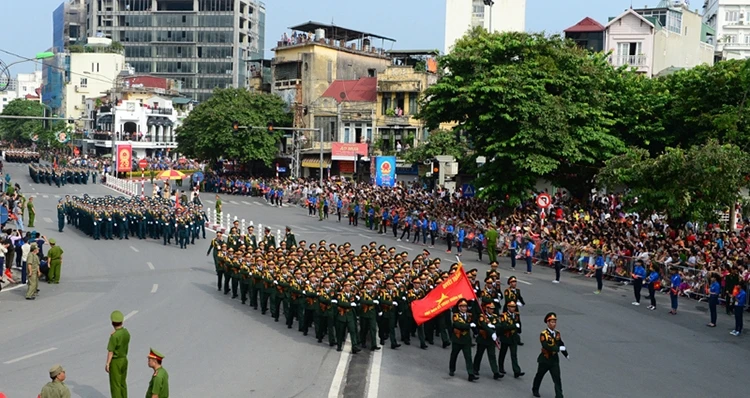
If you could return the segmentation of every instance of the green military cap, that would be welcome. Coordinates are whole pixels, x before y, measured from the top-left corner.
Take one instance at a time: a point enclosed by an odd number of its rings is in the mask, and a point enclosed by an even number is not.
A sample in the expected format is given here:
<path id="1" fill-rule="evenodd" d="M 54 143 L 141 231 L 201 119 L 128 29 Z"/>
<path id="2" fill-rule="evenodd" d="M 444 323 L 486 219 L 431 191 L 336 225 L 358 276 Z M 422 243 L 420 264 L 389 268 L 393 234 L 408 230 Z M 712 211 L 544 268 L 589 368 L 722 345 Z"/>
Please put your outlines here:
<path id="1" fill-rule="evenodd" d="M 55 378 L 60 374 L 66 371 L 64 369 L 60 364 L 54 366 L 49 370 L 49 374 L 51 378 Z"/>
<path id="2" fill-rule="evenodd" d="M 112 312 L 110 318 L 112 323 L 113 322 L 120 323 L 124 322 L 124 316 L 122 312 L 118 310 L 116 310 Z"/>
<path id="3" fill-rule="evenodd" d="M 152 348 L 150 348 L 150 352 L 149 353 L 148 358 L 154 358 L 152 359 L 162 360 L 164 359 L 164 355 L 163 355 L 154 349 Z"/>
<path id="4" fill-rule="evenodd" d="M 30 250 L 33 250 L 38 248 L 38 244 L 36 243 L 31 243 L 30 248 Z"/>
<path id="5" fill-rule="evenodd" d="M 48 240 L 51 245 L 55 245 L 56 244 L 56 240 L 53 238 Z"/>

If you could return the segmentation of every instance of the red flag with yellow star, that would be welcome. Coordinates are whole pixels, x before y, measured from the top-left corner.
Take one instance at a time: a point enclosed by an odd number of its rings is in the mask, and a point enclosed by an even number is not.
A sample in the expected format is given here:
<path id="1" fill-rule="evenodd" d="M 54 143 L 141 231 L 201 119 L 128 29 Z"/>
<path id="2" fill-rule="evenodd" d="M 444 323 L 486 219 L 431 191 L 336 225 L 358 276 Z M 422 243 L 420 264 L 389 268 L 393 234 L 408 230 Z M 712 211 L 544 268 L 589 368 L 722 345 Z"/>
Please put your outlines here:
<path id="1" fill-rule="evenodd" d="M 476 296 L 469 280 L 465 273 L 463 266 L 459 266 L 457 270 L 444 281 L 438 285 L 422 299 L 413 301 L 411 305 L 412 314 L 417 325 L 420 325 L 434 318 L 440 314 L 456 305 L 459 299 L 476 300 Z"/>

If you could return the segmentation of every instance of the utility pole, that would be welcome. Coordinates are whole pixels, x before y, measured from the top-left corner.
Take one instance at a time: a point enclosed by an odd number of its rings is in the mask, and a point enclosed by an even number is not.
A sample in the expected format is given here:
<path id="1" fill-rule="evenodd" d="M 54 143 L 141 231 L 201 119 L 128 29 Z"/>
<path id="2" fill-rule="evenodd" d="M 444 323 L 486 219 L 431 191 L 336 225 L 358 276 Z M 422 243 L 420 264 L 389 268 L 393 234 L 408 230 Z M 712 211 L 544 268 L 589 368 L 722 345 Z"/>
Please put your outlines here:
<path id="1" fill-rule="evenodd" d="M 489 7 L 489 33 L 492 33 L 492 8 L 494 4 L 494 0 L 484 0 L 484 5 Z"/>
<path id="2" fill-rule="evenodd" d="M 298 179 L 300 176 L 300 154 L 301 150 L 300 139 L 300 131 L 295 129 L 292 133 L 292 145 L 293 155 L 291 163 L 291 175 L 293 179 Z M 302 88 L 301 84 L 297 84 L 295 88 L 295 100 L 294 105 L 295 109 L 293 125 L 296 128 L 305 128 L 304 116 L 305 108 L 303 104 L 302 92 Z"/>

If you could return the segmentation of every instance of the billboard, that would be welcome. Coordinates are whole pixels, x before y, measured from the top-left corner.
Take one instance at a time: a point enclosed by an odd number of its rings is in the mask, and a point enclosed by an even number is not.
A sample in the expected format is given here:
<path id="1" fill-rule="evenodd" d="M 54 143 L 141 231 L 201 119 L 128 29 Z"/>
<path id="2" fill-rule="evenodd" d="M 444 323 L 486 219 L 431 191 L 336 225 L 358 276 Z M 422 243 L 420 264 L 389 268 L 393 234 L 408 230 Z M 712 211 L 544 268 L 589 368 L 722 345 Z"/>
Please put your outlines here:
<path id="1" fill-rule="evenodd" d="M 375 184 L 378 186 L 393 187 L 396 182 L 396 156 L 378 156 L 375 161 Z"/>
<path id="2" fill-rule="evenodd" d="M 116 156 L 116 163 L 117 167 L 116 172 L 127 172 L 132 171 L 132 160 L 133 162 L 132 153 L 132 145 L 117 145 Z"/>
<path id="3" fill-rule="evenodd" d="M 357 155 L 360 155 L 366 157 L 368 153 L 367 143 L 346 143 L 332 142 L 332 160 L 355 161 L 357 160 Z"/>

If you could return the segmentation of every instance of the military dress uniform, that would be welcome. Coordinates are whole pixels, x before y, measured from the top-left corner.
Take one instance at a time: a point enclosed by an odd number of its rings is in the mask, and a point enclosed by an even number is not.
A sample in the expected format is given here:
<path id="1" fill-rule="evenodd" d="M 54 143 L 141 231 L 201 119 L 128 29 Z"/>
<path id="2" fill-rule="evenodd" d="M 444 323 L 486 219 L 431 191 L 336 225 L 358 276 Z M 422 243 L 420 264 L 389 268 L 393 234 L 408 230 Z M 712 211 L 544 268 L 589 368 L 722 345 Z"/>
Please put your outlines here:
<path id="1" fill-rule="evenodd" d="M 535 397 L 540 397 L 539 388 L 546 373 L 549 372 L 553 380 L 555 392 L 555 398 L 563 398 L 562 384 L 561 382 L 559 362 L 559 352 L 568 357 L 567 349 L 561 337 L 561 333 L 554 328 L 549 328 L 549 321 L 553 320 L 557 320 L 556 313 L 550 312 L 544 318 L 545 322 L 548 323 L 548 328 L 544 330 L 540 333 L 540 340 L 542 348 L 537 360 L 538 366 L 532 387 L 532 392 Z"/>
<path id="2" fill-rule="evenodd" d="M 495 354 L 496 342 L 498 338 L 496 329 L 499 323 L 499 319 L 495 313 L 494 303 L 490 301 L 485 307 L 483 313 L 479 316 L 478 325 L 479 332 L 476 340 L 477 348 L 474 359 L 473 364 L 474 375 L 478 377 L 482 358 L 486 352 L 494 380 L 500 379 L 504 376 L 498 372 L 497 360 Z"/>
<path id="3" fill-rule="evenodd" d="M 452 319 L 452 347 L 449 364 L 449 373 L 452 377 L 455 373 L 458 353 L 462 353 L 466 364 L 466 368 L 468 375 L 468 380 L 472 381 L 476 380 L 472 359 L 471 350 L 472 342 L 471 329 L 476 326 L 473 322 L 472 314 L 467 311 L 468 307 L 468 303 L 466 299 L 460 299 L 458 302 L 459 311 L 455 312 Z M 466 306 L 462 311 L 461 306 Z"/>
<path id="4" fill-rule="evenodd" d="M 340 292 L 336 299 L 337 311 L 336 311 L 337 351 L 342 351 L 342 347 L 347 331 L 351 340 L 352 348 L 352 352 L 356 353 L 360 351 L 358 347 L 358 338 L 356 330 L 355 313 L 354 309 L 358 306 L 355 294 L 350 292 Z M 344 287 L 353 285 L 351 281 L 347 279 L 343 284 Z"/>
<path id="5" fill-rule="evenodd" d="M 505 374 L 504 365 L 507 353 L 510 349 L 512 369 L 514 377 L 517 378 L 524 375 L 518 363 L 517 354 L 518 343 L 520 340 L 519 333 L 522 327 L 519 313 L 512 312 L 516 310 L 516 303 L 511 301 L 507 303 L 507 307 L 511 310 L 502 313 L 500 320 L 500 334 L 499 334 L 501 345 L 498 360 L 500 369 L 500 373 Z"/>

